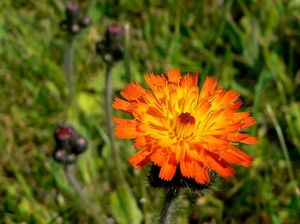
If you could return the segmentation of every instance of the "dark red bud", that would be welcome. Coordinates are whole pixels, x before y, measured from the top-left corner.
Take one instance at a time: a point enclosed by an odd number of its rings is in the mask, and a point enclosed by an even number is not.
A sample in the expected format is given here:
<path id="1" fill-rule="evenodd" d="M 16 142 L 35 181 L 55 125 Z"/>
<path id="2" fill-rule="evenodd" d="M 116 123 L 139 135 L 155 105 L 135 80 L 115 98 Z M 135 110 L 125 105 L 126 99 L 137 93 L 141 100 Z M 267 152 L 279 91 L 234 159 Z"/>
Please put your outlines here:
<path id="1" fill-rule="evenodd" d="M 123 29 L 122 26 L 121 26 L 118 24 L 112 24 L 107 27 L 107 32 L 111 34 L 112 35 L 118 35 L 122 33 L 123 33 Z"/>
<path id="2" fill-rule="evenodd" d="M 108 26 L 106 32 L 106 41 L 113 44 L 116 44 L 115 42 L 120 42 L 123 37 L 124 31 L 123 32 L 123 27 L 121 25 L 117 24 L 112 24 Z M 117 43 L 118 44 L 120 43 Z"/>
<path id="3" fill-rule="evenodd" d="M 79 22 L 80 26 L 83 28 L 84 28 L 90 25 L 91 24 L 91 20 L 90 17 L 86 16 L 84 16 L 84 18 L 83 16 Z"/>
<path id="4" fill-rule="evenodd" d="M 68 2 L 66 6 L 66 9 L 69 11 L 75 11 L 79 10 L 79 4 L 74 2 Z"/>
<path id="5" fill-rule="evenodd" d="M 77 138 L 73 144 L 72 151 L 75 154 L 80 154 L 84 152 L 87 149 L 88 145 L 88 141 L 83 137 L 81 136 Z"/>
<path id="6" fill-rule="evenodd" d="M 71 126 L 67 125 L 61 125 L 59 126 L 55 129 L 55 131 L 54 136 L 56 140 L 61 141 L 70 140 L 74 135 L 74 130 Z"/>

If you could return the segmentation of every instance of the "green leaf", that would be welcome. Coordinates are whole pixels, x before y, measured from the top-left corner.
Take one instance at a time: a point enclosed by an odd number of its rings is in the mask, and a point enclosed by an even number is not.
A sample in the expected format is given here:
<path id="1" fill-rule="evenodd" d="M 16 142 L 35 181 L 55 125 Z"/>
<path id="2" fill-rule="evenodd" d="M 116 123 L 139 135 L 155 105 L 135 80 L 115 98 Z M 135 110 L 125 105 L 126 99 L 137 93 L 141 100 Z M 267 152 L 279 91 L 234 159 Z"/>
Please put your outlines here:
<path id="1" fill-rule="evenodd" d="M 79 95 L 78 100 L 78 104 L 81 110 L 87 114 L 88 115 L 90 115 L 94 113 L 98 110 L 99 104 L 97 97 L 96 97 L 91 94 L 86 93 L 82 92 Z"/>
<path id="2" fill-rule="evenodd" d="M 118 223 L 123 224 L 137 224 L 141 223 L 142 219 L 142 214 L 139 208 L 138 207 L 133 195 L 132 194 L 127 184 L 123 184 L 117 188 L 117 190 L 112 193 L 110 199 L 112 212 Z"/>

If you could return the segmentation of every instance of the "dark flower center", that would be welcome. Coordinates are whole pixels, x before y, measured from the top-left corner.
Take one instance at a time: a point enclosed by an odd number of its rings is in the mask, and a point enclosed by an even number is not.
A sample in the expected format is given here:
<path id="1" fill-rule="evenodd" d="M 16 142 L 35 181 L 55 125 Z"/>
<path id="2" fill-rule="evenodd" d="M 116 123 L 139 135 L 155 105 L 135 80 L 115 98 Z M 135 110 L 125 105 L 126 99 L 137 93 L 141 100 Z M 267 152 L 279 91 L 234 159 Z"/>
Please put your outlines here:
<path id="1" fill-rule="evenodd" d="M 186 112 L 182 113 L 178 116 L 179 121 L 183 124 L 190 124 L 190 125 L 195 123 L 195 119 L 190 113 Z"/>

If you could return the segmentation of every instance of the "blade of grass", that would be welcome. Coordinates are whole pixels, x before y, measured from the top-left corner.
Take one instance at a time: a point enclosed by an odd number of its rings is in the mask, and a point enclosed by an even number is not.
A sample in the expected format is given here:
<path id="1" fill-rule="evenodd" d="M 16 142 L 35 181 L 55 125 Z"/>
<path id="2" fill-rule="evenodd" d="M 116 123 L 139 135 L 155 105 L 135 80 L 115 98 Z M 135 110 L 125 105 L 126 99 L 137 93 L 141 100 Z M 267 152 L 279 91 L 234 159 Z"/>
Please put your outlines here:
<path id="1" fill-rule="evenodd" d="M 275 129 L 283 152 L 284 158 L 286 160 L 289 178 L 291 181 L 295 189 L 295 193 L 299 196 L 299 191 L 295 177 L 293 170 L 292 165 L 288 151 L 287 147 L 282 130 L 276 117 L 274 112 L 272 108 L 268 103 L 266 106 L 266 109 L 270 117 Z"/>

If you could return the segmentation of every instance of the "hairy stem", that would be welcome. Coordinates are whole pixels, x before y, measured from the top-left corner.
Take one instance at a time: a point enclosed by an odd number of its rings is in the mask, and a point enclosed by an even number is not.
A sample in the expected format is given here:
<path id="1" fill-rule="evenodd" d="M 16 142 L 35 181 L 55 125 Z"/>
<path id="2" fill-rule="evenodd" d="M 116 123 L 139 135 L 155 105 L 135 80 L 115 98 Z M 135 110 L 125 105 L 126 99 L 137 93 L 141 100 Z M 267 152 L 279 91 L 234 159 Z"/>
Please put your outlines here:
<path id="1" fill-rule="evenodd" d="M 88 197 L 84 194 L 82 185 L 81 184 L 78 180 L 75 175 L 75 169 L 74 165 L 70 164 L 67 164 L 67 155 L 72 152 L 70 152 L 70 147 L 67 147 L 68 149 L 65 160 L 66 162 L 64 165 L 64 170 L 67 177 L 68 181 L 75 191 L 76 193 L 86 206 L 90 208 L 86 210 L 93 218 L 96 224 L 97 223 L 101 223 L 100 219 L 103 218 L 97 214 L 101 214 L 100 209 L 101 208 L 93 204 L 89 197 Z M 66 78 L 68 89 L 68 97 L 67 108 L 71 107 L 73 103 L 74 93 L 75 78 L 73 72 L 74 45 L 74 39 L 75 37 L 70 35 L 68 39 L 68 44 L 64 54 L 64 59 L 63 66 Z M 65 122 L 67 119 L 67 112 L 65 116 Z"/>
<path id="2" fill-rule="evenodd" d="M 85 200 L 86 200 L 84 195 L 82 191 L 82 187 L 78 180 L 76 178 L 74 174 L 74 165 L 65 164 L 64 169 L 68 180 L 71 185 L 79 196 Z"/>
<path id="3" fill-rule="evenodd" d="M 175 212 L 176 204 L 176 200 L 180 192 L 179 190 L 168 189 L 166 192 L 165 201 L 165 203 L 161 212 L 159 223 L 162 224 L 169 224 L 174 223 L 174 220 L 173 220 Z"/>
<path id="4" fill-rule="evenodd" d="M 74 189 L 76 193 L 80 198 L 82 201 L 89 209 L 86 209 L 93 219 L 94 219 L 95 223 L 102 223 L 100 220 L 102 219 L 103 221 L 103 217 L 101 215 L 101 211 L 99 206 L 94 205 L 90 199 L 83 193 L 81 184 L 80 183 L 77 179 L 74 173 L 74 165 L 66 164 L 65 163 L 64 169 L 68 180 L 71 185 Z"/>
<path id="5" fill-rule="evenodd" d="M 123 177 L 120 166 L 120 161 L 119 156 L 118 149 L 115 143 L 114 131 L 113 131 L 112 110 L 112 76 L 111 78 L 112 73 L 111 72 L 112 68 L 112 64 L 107 63 L 106 67 L 105 84 L 105 97 L 106 99 L 105 104 L 106 120 L 106 124 L 111 147 L 112 156 L 113 158 L 116 174 L 116 178 L 114 178 L 117 182 L 123 181 Z"/>

